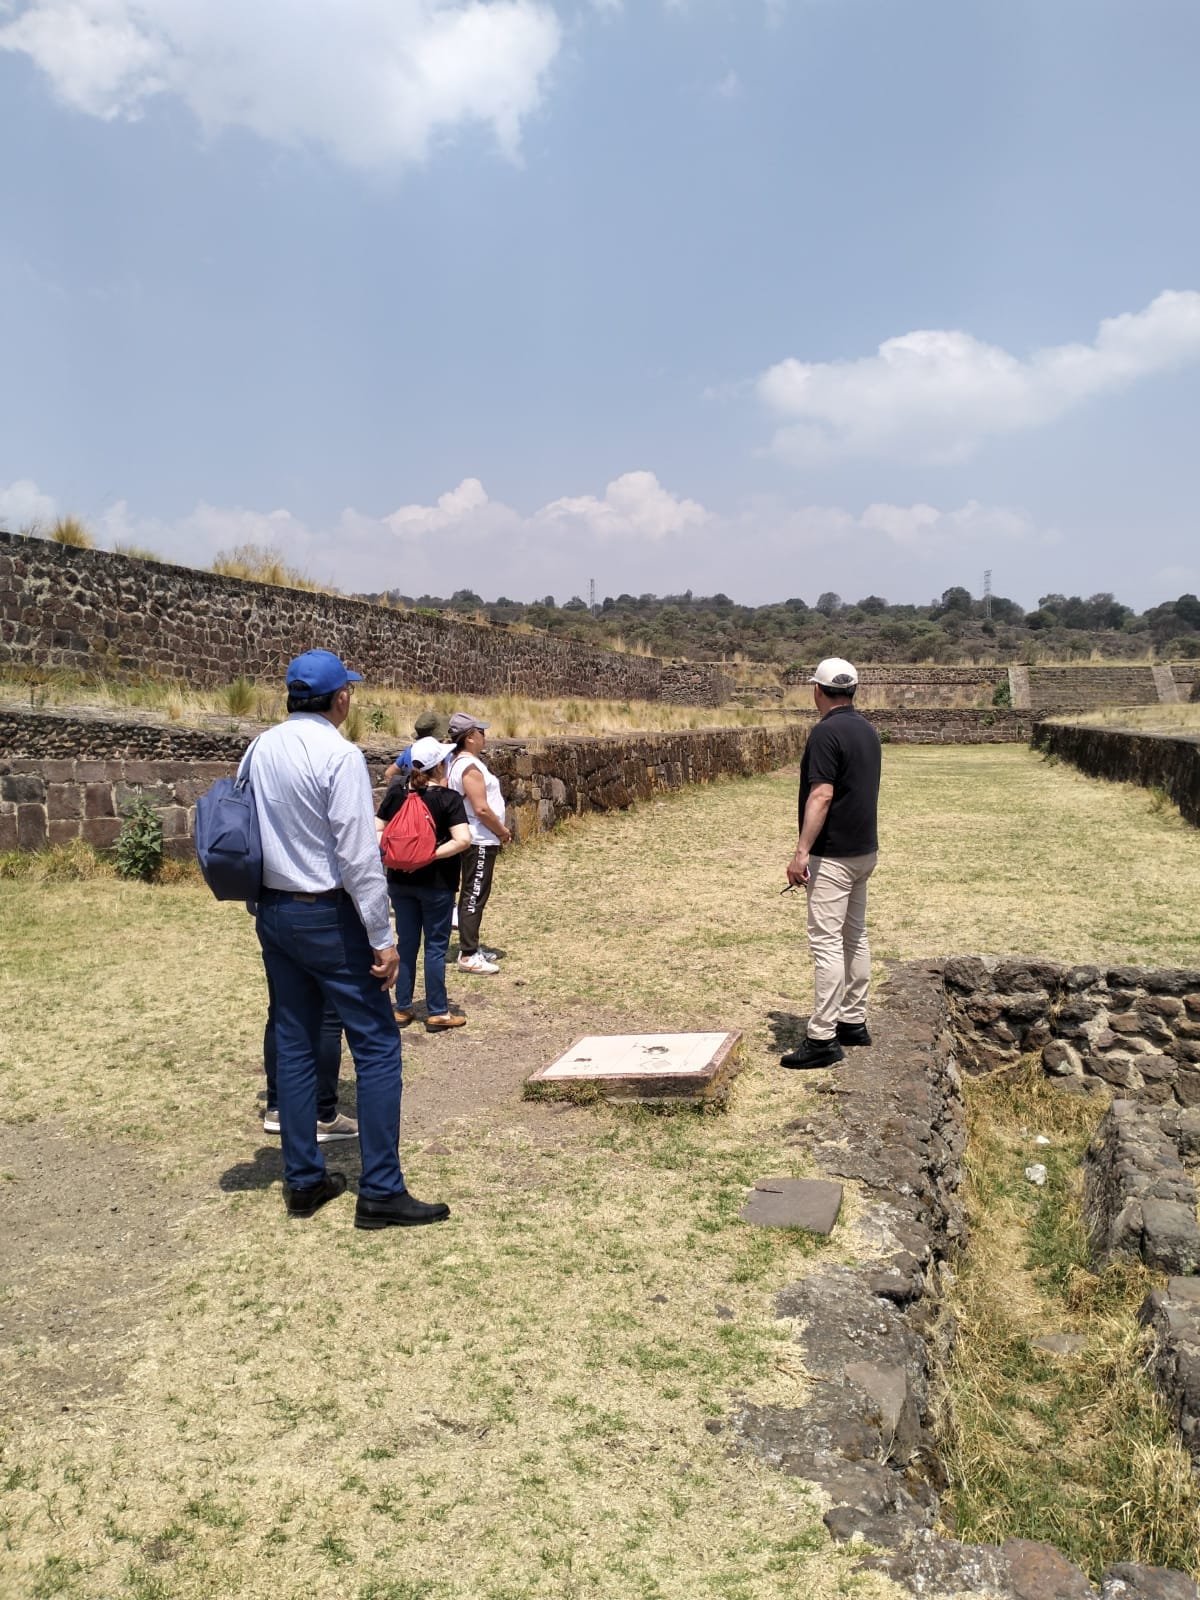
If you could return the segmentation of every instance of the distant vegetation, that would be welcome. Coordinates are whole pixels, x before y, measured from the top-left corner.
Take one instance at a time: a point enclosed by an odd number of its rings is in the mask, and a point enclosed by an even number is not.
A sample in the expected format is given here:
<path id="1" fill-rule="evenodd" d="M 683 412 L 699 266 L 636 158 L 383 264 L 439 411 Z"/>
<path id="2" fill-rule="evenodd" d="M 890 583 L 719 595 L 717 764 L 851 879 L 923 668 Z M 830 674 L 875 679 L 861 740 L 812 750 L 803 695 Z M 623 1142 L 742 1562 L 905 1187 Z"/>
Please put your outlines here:
<path id="1" fill-rule="evenodd" d="M 894 605 L 874 594 L 850 603 L 831 591 L 821 594 L 812 605 L 797 597 L 758 607 L 741 606 L 727 596 L 624 594 L 605 598 L 594 615 L 578 595 L 559 606 L 551 595 L 529 605 L 503 597 L 490 603 L 471 590 L 458 590 L 448 599 L 426 594 L 412 598 L 397 591 L 364 597 L 512 627 L 537 629 L 595 646 L 639 651 L 670 658 L 739 660 L 774 664 L 807 663 L 833 653 L 873 662 L 975 663 L 993 661 L 1047 661 L 1200 657 L 1200 599 L 1189 593 L 1138 614 L 1107 592 L 1087 597 L 1046 594 L 1029 613 L 1014 601 L 997 595 L 986 601 L 954 586 L 928 606 Z"/>
<path id="2" fill-rule="evenodd" d="M 1004 596 L 978 597 L 955 585 L 927 605 L 893 604 L 873 593 L 850 603 L 829 590 L 810 604 L 799 596 L 757 607 L 740 605 L 726 595 L 625 593 L 604 598 L 594 613 L 577 594 L 560 606 L 552 594 L 528 604 L 502 596 L 490 602 L 472 590 L 458 589 L 450 597 L 405 594 L 397 590 L 351 597 L 519 630 L 539 630 L 592 646 L 670 658 L 760 663 L 777 667 L 808 663 L 834 653 L 867 662 L 951 664 L 1200 658 L 1200 599 L 1189 592 L 1138 613 L 1106 591 L 1085 596 L 1049 593 L 1030 612 Z M 222 576 L 326 593 L 340 593 L 288 564 L 279 550 L 248 542 L 218 554 L 210 569 Z M 56 520 L 48 535 L 55 542 L 86 548 L 96 543 L 82 520 L 69 516 Z M 127 544 L 115 546 L 116 552 L 146 560 L 161 560 L 153 551 Z M 20 531 L 30 537 L 47 537 L 32 524 Z"/>

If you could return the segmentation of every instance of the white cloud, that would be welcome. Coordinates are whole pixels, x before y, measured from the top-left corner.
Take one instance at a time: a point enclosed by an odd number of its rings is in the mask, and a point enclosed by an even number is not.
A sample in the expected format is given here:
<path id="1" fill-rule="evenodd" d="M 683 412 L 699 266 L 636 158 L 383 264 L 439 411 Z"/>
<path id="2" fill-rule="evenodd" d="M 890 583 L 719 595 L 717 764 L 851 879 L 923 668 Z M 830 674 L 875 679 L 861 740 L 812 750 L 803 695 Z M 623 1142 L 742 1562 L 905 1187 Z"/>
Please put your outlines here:
<path id="1" fill-rule="evenodd" d="M 675 496 L 663 487 L 651 471 L 633 471 L 608 483 L 603 500 L 590 495 L 561 498 L 550 503 L 537 513 L 534 520 L 540 524 L 578 524 L 603 539 L 639 538 L 657 541 L 699 526 L 709 520 L 709 513 L 697 502 Z"/>
<path id="2" fill-rule="evenodd" d="M 767 370 L 757 381 L 759 397 L 782 422 L 771 443 L 774 454 L 803 465 L 849 456 L 871 456 L 946 463 L 967 457 L 985 438 L 1050 423 L 1091 398 L 1120 390 L 1147 376 L 1200 361 L 1200 292 L 1164 291 L 1142 311 L 1103 320 L 1092 344 L 1067 344 L 1040 349 L 1024 360 L 958 330 L 919 330 L 885 341 L 874 356 L 849 361 L 806 363 L 790 357 Z"/>
<path id="3" fill-rule="evenodd" d="M 504 152 L 516 155 L 522 121 L 539 105 L 544 78 L 559 49 L 562 28 L 546 0 L 134 0 L 19 0 L 15 15 L 0 27 L 0 49 L 24 53 L 44 71 L 67 106 L 102 119 L 136 118 L 157 94 L 180 97 L 209 132 L 238 125 L 285 146 L 321 146 L 348 164 L 367 167 L 420 161 L 434 136 L 468 122 L 489 125 Z"/>
<path id="4" fill-rule="evenodd" d="M 56 501 L 52 497 L 42 492 L 32 479 L 19 479 L 0 489 L 0 527 L 6 531 L 17 532 L 23 528 L 51 524 L 57 515 Z"/>

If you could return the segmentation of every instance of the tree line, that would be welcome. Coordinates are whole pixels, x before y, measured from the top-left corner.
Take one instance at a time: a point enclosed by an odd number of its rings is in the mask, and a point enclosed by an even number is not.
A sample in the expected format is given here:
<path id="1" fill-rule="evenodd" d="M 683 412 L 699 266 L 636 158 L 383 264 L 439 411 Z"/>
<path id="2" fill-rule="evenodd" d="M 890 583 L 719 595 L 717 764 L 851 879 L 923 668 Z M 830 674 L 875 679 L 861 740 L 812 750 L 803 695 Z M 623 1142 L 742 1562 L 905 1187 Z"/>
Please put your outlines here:
<path id="1" fill-rule="evenodd" d="M 1046 594 L 1030 612 L 1003 596 L 974 597 L 965 587 L 953 586 L 927 605 L 893 604 L 875 594 L 850 602 L 833 592 L 821 593 L 811 605 L 799 596 L 763 606 L 740 606 L 725 594 L 609 595 L 594 610 L 577 594 L 560 604 L 552 594 L 528 603 L 503 597 L 490 602 L 472 590 L 461 588 L 448 597 L 406 595 L 396 591 L 363 597 L 512 628 L 531 628 L 593 646 L 633 650 L 667 658 L 744 660 L 782 665 L 809 663 L 831 653 L 877 662 L 978 663 L 992 661 L 1063 661 L 1086 659 L 1200 658 L 1200 599 L 1188 593 L 1139 613 L 1105 591 L 1087 597 Z"/>

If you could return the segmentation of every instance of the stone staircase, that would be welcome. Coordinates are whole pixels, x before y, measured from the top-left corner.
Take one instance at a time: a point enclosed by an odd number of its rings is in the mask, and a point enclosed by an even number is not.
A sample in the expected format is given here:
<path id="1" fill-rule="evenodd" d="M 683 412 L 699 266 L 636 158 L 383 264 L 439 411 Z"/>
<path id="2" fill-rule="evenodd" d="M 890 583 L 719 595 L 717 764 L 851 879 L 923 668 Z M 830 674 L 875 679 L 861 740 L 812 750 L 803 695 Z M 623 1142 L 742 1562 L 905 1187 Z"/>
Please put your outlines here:
<path id="1" fill-rule="evenodd" d="M 1144 665 L 1087 666 L 1031 666 L 1027 668 L 1030 709 L 1046 712 L 1091 710 L 1100 708 L 1159 704 L 1161 698 L 1157 669 Z M 1165 666 L 1162 670 L 1170 679 L 1170 669 Z M 1170 685 L 1174 699 L 1174 682 L 1171 678 Z"/>

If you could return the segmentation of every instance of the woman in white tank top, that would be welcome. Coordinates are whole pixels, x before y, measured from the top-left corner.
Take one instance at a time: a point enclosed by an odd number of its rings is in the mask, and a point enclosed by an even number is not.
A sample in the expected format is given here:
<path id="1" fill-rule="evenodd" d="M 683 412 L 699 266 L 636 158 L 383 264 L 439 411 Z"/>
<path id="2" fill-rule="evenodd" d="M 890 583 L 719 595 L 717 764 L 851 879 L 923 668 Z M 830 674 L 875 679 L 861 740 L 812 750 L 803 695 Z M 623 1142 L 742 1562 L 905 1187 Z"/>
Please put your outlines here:
<path id="1" fill-rule="evenodd" d="M 499 970 L 495 953 L 480 946 L 479 931 L 482 914 L 490 895 L 496 855 L 513 837 L 505 822 L 505 807 L 499 781 L 481 759 L 487 724 L 469 714 L 456 711 L 449 720 L 449 736 L 457 749 L 449 764 L 449 786 L 464 797 L 472 843 L 464 855 L 458 914 L 460 942 L 459 970 L 477 974 L 496 974 Z"/>

